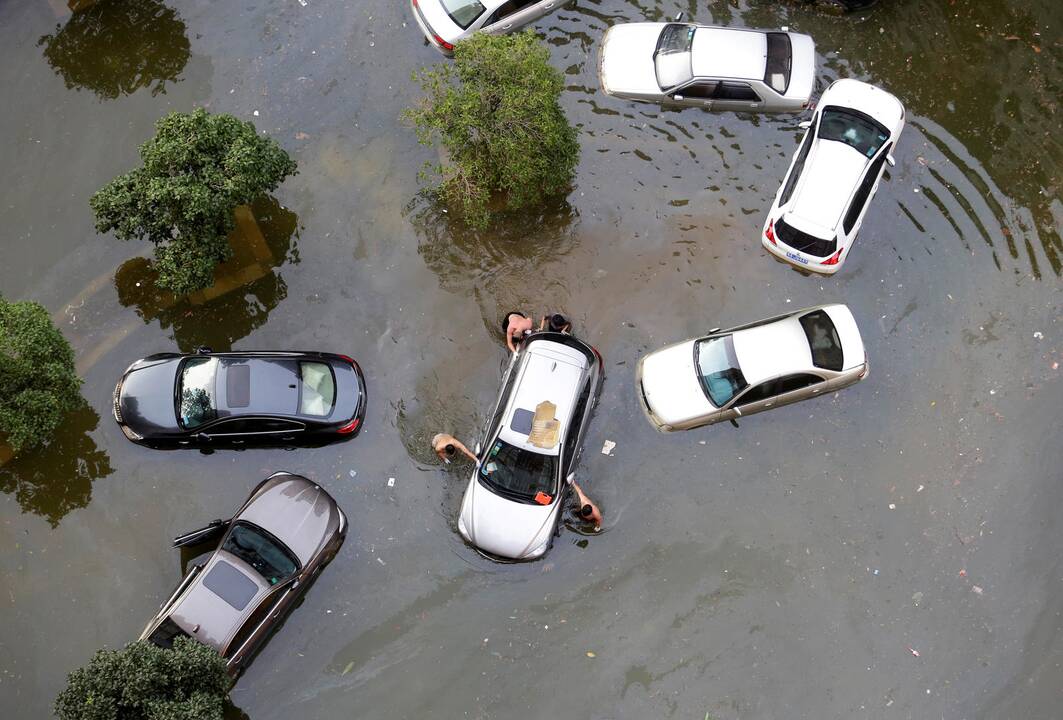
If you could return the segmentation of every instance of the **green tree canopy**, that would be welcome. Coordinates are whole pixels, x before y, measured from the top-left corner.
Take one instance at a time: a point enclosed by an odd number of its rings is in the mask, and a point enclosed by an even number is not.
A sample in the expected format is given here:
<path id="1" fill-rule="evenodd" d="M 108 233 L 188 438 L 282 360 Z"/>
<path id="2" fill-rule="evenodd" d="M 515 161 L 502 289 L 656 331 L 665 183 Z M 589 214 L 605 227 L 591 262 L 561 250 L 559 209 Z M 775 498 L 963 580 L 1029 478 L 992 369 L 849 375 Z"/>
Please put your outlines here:
<path id="1" fill-rule="evenodd" d="M 73 349 L 52 322 L 47 310 L 37 302 L 11 302 L 0 297 L 0 434 L 16 453 L 46 444 L 51 439 L 67 413 L 81 406 L 84 402 L 80 394 L 81 379 L 76 375 Z"/>
<path id="2" fill-rule="evenodd" d="M 274 140 L 258 135 L 253 125 L 226 114 L 211 114 L 199 108 L 190 114 L 173 113 L 156 122 L 156 134 L 138 149 L 144 165 L 113 180 L 90 198 L 98 233 L 112 231 L 121 239 L 147 239 L 156 244 L 155 268 L 159 274 L 159 284 L 179 295 L 212 286 L 214 267 L 232 255 L 226 238 L 235 226 L 233 209 L 275 189 L 286 177 L 296 173 L 296 164 Z"/>
<path id="3" fill-rule="evenodd" d="M 59 720 L 222 720 L 226 700 L 231 681 L 226 672 L 225 661 L 212 648 L 185 637 L 176 637 L 171 651 L 143 641 L 134 642 L 119 650 L 99 650 L 87 665 L 70 673 L 67 686 L 56 698 L 54 711 Z"/>
<path id="4" fill-rule="evenodd" d="M 441 144 L 446 159 L 436 168 L 441 178 L 438 191 L 442 200 L 460 210 L 468 224 L 483 227 L 491 220 L 492 199 L 504 199 L 506 209 L 514 210 L 540 203 L 544 198 L 564 192 L 570 185 L 579 156 L 578 135 L 565 116 L 558 99 L 564 87 L 562 74 L 549 64 L 549 50 L 530 32 L 498 36 L 479 33 L 455 45 L 454 60 L 414 74 L 426 96 L 416 107 L 407 110 L 403 116 L 412 124 L 422 145 Z"/>

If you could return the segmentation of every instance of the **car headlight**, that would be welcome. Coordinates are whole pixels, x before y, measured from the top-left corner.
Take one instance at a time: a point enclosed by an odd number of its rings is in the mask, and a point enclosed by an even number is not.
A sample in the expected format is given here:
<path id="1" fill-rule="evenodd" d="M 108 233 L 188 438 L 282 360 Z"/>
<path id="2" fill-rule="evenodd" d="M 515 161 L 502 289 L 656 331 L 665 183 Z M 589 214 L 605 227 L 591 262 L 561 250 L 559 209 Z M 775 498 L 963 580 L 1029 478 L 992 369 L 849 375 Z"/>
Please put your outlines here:
<path id="1" fill-rule="evenodd" d="M 120 426 L 123 433 L 127 438 L 133 441 L 138 441 L 144 438 L 143 436 L 130 429 L 129 427 L 124 424 Z"/>

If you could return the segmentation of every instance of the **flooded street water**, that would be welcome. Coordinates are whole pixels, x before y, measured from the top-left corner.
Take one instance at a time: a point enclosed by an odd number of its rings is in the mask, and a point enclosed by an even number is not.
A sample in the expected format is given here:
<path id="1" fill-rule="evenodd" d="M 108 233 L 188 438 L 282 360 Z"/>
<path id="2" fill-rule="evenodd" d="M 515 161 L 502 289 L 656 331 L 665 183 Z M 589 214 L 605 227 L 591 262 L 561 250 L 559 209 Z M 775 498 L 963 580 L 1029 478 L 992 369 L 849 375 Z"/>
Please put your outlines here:
<path id="1" fill-rule="evenodd" d="M 568 84 L 561 103 L 580 132 L 581 160 L 568 198 L 480 233 L 462 229 L 425 199 L 416 172 L 434 156 L 397 117 L 419 94 L 410 73 L 442 58 L 425 44 L 405 2 L 127 0 L 73 15 L 62 0 L 0 1 L 0 243 L 0 289 L 6 298 L 42 301 L 75 347 L 90 409 L 73 416 L 48 451 L 0 467 L 0 718 L 46 718 L 67 674 L 101 648 L 133 640 L 179 580 L 182 559 L 169 539 L 232 511 L 264 476 L 283 468 L 321 481 L 350 517 L 351 531 L 337 558 L 235 687 L 232 701 L 248 718 L 810 718 L 1058 718 L 1063 704 L 1063 386 L 1062 382 L 1063 166 L 1063 5 L 1056 0 L 882 0 L 871 10 L 838 17 L 796 3 L 581 0 L 536 24 Z M 832 278 L 805 277 L 770 259 L 758 244 L 761 224 L 800 137 L 799 117 L 661 110 L 603 96 L 595 63 L 601 35 L 611 23 L 668 17 L 681 10 L 701 22 L 754 27 L 788 26 L 817 40 L 819 92 L 837 77 L 855 77 L 887 87 L 908 107 L 908 123 L 846 267 Z M 565 529 L 543 561 L 493 565 L 464 544 L 454 526 L 469 467 L 442 469 L 427 445 L 435 432 L 451 431 L 471 446 L 494 400 L 506 355 L 499 322 L 513 308 L 563 312 L 606 359 L 606 381 L 577 478 L 605 515 L 605 532 L 590 538 Z M 137 150 L 161 115 L 198 106 L 252 120 L 296 159 L 300 172 L 252 208 L 272 258 L 247 285 L 207 302 L 169 301 L 146 290 L 143 264 L 152 247 L 95 234 L 88 197 L 137 162 Z M 366 370 L 370 405 L 362 434 L 351 442 L 320 449 L 201 453 L 153 451 L 128 443 L 111 418 L 111 392 L 124 367 L 147 354 L 204 344 L 222 349 L 318 349 L 351 354 Z M 847 302 L 860 324 L 873 369 L 867 380 L 839 394 L 723 425 L 665 436 L 654 431 L 640 410 L 633 378 L 639 356 L 670 342 L 807 305 Z"/>

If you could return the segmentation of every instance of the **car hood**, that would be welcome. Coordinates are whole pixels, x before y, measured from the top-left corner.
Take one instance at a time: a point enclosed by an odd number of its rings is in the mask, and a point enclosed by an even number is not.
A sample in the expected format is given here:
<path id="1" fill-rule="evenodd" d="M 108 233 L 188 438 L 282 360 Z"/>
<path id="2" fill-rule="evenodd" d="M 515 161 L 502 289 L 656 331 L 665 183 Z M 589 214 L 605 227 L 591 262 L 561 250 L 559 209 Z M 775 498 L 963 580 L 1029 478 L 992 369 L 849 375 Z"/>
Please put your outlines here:
<path id="1" fill-rule="evenodd" d="M 338 530 L 341 521 L 339 510 L 332 498 L 321 488 L 311 481 L 299 476 L 287 476 L 253 499 L 243 510 L 236 519 L 250 522 L 265 530 L 282 542 L 295 554 L 303 566 L 311 561 L 325 540 Z"/>
<path id="2" fill-rule="evenodd" d="M 813 39 L 807 35 L 796 33 L 790 33 L 789 37 L 791 41 L 791 71 L 790 82 L 787 88 L 786 97 L 800 99 L 806 102 L 810 100 L 815 85 L 815 49 Z"/>
<path id="3" fill-rule="evenodd" d="M 662 95 L 661 90 L 657 83 L 653 55 L 664 23 L 626 23 L 611 26 L 603 38 L 599 58 L 599 77 L 603 92 L 609 93 L 649 95 Z"/>
<path id="4" fill-rule="evenodd" d="M 694 340 L 689 340 L 662 349 L 645 356 L 641 361 L 641 372 L 642 388 L 648 408 L 658 421 L 667 425 L 676 425 L 704 415 L 717 409 L 706 398 L 694 364 Z"/>
<path id="5" fill-rule="evenodd" d="M 531 505 L 513 501 L 499 496 L 479 482 L 475 470 L 462 503 L 459 525 L 464 536 L 477 547 L 491 554 L 510 559 L 528 559 L 537 555 L 531 554 L 547 543 L 554 528 L 553 521 L 560 507 L 560 497 L 556 497 L 550 505 Z"/>
<path id="6" fill-rule="evenodd" d="M 152 362 L 128 371 L 123 379 L 119 399 L 119 404 L 123 421 L 129 428 L 142 435 L 163 432 L 174 432 L 179 430 L 176 413 L 174 396 L 177 371 L 180 364 L 180 357 Z"/>

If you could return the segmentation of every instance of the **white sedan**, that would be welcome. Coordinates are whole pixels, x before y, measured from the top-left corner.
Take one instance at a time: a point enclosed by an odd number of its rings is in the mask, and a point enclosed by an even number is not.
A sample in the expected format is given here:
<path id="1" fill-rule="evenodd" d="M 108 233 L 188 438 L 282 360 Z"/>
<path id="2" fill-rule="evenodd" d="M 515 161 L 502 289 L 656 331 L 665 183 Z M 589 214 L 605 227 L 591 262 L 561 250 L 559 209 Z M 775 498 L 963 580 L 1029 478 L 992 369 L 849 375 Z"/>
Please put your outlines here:
<path id="1" fill-rule="evenodd" d="M 610 27 L 603 38 L 599 56 L 599 83 L 606 94 L 630 100 L 717 110 L 772 112 L 798 112 L 807 107 L 815 83 L 815 49 L 811 36 L 785 30 L 769 31 L 729 28 L 683 23 L 642 23 L 619 24 Z"/>
<path id="2" fill-rule="evenodd" d="M 786 175 L 764 224 L 761 244 L 776 258 L 802 269 L 822 274 L 833 274 L 839 270 L 847 257 L 887 164 L 894 165 L 892 153 L 904 126 L 905 112 L 903 105 L 895 96 L 875 86 L 851 79 L 841 79 L 832 84 L 822 96 L 812 120 L 800 123 L 807 131 Z"/>
<path id="3" fill-rule="evenodd" d="M 411 0 L 411 6 L 416 20 L 425 36 L 438 50 L 448 55 L 453 54 L 454 44 L 478 31 L 494 34 L 503 34 L 511 32 L 565 5 L 570 0 Z"/>
<path id="4" fill-rule="evenodd" d="M 637 376 L 644 408 L 654 426 L 665 432 L 690 429 L 748 415 L 838 390 L 866 378 L 870 368 L 858 327 L 849 309 L 840 303 L 809 308 L 726 330 L 714 330 L 707 336 L 678 343 L 646 355 L 639 362 Z"/>

